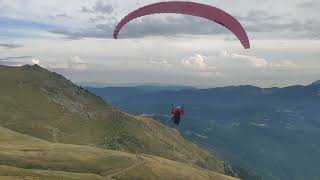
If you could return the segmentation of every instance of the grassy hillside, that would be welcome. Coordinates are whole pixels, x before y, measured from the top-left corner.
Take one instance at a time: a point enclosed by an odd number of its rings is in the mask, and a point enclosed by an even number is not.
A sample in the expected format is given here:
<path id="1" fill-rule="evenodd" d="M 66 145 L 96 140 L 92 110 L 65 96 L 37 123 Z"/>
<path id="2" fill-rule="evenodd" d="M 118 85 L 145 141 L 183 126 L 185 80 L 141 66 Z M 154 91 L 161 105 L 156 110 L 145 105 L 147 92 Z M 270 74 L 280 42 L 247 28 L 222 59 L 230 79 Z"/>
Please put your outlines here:
<path id="1" fill-rule="evenodd" d="M 197 167 L 176 162 L 158 157 L 146 155 L 137 155 L 123 152 L 108 150 L 87 146 L 62 144 L 58 143 L 53 143 L 26 135 L 21 134 L 2 127 L 0 127 L 0 179 L 80 179 L 89 180 L 112 179 L 173 179 L 205 179 L 230 180 L 235 179 L 214 172 L 198 168 Z"/>
<path id="2" fill-rule="evenodd" d="M 113 108 L 107 104 L 100 98 L 75 85 L 60 75 L 48 71 L 36 65 L 32 66 L 27 65 L 20 67 L 12 67 L 0 66 L 0 80 L 1 84 L 0 93 L 0 125 L 15 131 L 48 141 L 68 144 L 87 145 L 108 149 L 117 150 L 134 153 L 142 153 L 159 156 L 176 161 L 197 165 L 217 172 L 224 173 L 224 167 L 223 162 L 215 158 L 205 151 L 181 137 L 181 135 L 176 131 L 147 118 L 137 117 L 123 113 Z"/>

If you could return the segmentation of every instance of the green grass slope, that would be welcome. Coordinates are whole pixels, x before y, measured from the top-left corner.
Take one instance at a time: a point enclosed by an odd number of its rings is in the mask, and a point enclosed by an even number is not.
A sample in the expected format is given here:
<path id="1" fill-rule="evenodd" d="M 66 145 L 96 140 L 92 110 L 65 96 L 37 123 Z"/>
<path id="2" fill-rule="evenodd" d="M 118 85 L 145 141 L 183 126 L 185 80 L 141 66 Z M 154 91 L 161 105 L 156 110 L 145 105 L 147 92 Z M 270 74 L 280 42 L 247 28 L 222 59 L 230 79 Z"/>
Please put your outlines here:
<path id="1" fill-rule="evenodd" d="M 48 71 L 36 65 L 32 66 L 27 65 L 20 67 L 12 67 L 0 66 L 0 80 L 1 84 L 0 93 L 0 125 L 15 131 L 48 141 L 68 144 L 87 145 L 108 149 L 136 153 L 141 153 L 159 156 L 168 159 L 185 163 L 194 164 L 221 173 L 225 173 L 224 163 L 200 148 L 186 140 L 176 131 L 161 124 L 151 119 L 129 115 L 121 112 L 113 108 L 107 104 L 100 98 L 75 85 L 60 75 Z"/>
<path id="2" fill-rule="evenodd" d="M 82 180 L 119 179 L 201 179 L 232 180 L 233 178 L 193 166 L 153 156 L 143 155 L 138 155 L 122 152 L 102 149 L 88 146 L 53 143 L 26 135 L 21 134 L 5 128 L 0 127 L 0 179 L 77 179 Z"/>

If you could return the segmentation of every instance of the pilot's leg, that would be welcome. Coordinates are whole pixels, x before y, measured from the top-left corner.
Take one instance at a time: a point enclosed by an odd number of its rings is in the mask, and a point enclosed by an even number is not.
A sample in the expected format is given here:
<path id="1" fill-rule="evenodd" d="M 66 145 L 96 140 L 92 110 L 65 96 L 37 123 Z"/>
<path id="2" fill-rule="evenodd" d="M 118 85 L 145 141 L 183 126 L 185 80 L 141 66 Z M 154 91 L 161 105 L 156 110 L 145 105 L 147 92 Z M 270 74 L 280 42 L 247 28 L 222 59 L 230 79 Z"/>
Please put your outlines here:
<path id="1" fill-rule="evenodd" d="M 177 125 L 179 125 L 180 121 L 180 118 L 179 117 L 175 117 L 174 119 L 174 123 Z"/>

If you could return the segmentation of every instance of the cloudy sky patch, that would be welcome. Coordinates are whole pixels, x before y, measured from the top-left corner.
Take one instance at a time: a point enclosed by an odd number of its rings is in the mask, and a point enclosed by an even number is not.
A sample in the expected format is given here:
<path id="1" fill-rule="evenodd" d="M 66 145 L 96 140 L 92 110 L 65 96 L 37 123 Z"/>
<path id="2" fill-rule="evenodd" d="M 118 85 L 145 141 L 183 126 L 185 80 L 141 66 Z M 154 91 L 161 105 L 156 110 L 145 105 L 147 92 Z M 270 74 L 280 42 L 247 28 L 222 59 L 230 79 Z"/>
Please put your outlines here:
<path id="1" fill-rule="evenodd" d="M 320 22 L 318 18 L 318 12 L 320 5 L 317 0 L 278 1 L 246 0 L 241 1 L 225 0 L 200 0 L 196 2 L 208 4 L 225 10 L 237 18 L 247 31 L 251 42 L 251 50 L 244 50 L 233 34 L 223 27 L 215 23 L 201 18 L 184 15 L 166 14 L 143 17 L 131 22 L 120 32 L 118 41 L 111 38 L 116 24 L 128 13 L 141 6 L 160 1 L 156 0 L 139 0 L 135 1 L 119 0 L 59 0 L 51 1 L 31 0 L 27 1 L 21 0 L 6 1 L 0 0 L 0 64 L 5 65 L 38 64 L 56 72 L 61 73 L 75 82 L 96 82 L 109 84 L 144 83 L 184 84 L 205 87 L 244 84 L 249 84 L 263 86 L 283 86 L 295 84 L 307 84 L 319 79 L 320 75 Z"/>

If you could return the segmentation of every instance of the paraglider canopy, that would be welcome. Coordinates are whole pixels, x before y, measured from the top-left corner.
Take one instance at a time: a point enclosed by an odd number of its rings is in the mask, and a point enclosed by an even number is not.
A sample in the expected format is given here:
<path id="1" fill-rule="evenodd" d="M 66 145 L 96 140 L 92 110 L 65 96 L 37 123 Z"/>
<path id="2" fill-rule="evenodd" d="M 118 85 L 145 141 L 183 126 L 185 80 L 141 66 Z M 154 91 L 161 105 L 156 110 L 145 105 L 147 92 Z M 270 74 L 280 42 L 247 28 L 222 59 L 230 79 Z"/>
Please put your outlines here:
<path id="1" fill-rule="evenodd" d="M 215 7 L 203 4 L 193 2 L 175 1 L 170 1 L 168 2 L 162 2 L 148 5 L 138 9 L 130 13 L 121 20 L 116 27 L 113 34 L 113 38 L 117 39 L 119 33 L 122 28 L 129 22 L 139 17 L 153 14 L 164 13 L 170 13 L 183 14 L 195 16 L 205 18 L 215 22 L 225 27 L 233 33 L 238 38 L 245 49 L 250 49 L 250 43 L 247 34 L 241 24 L 232 16 L 226 12 L 222 10 Z"/>

